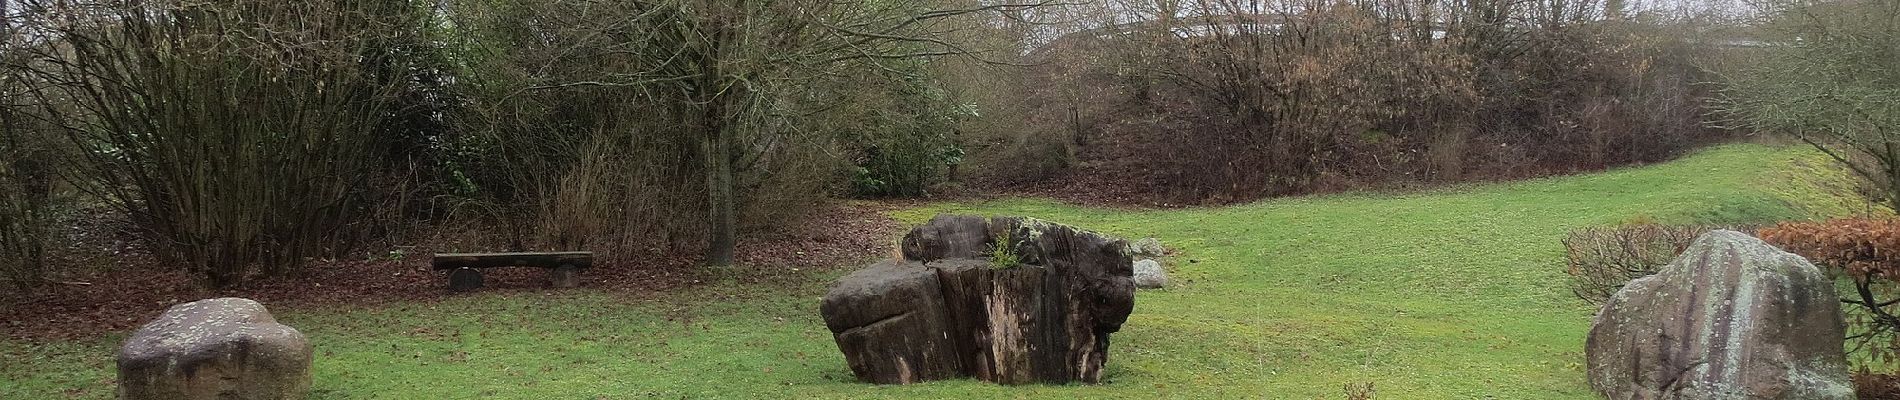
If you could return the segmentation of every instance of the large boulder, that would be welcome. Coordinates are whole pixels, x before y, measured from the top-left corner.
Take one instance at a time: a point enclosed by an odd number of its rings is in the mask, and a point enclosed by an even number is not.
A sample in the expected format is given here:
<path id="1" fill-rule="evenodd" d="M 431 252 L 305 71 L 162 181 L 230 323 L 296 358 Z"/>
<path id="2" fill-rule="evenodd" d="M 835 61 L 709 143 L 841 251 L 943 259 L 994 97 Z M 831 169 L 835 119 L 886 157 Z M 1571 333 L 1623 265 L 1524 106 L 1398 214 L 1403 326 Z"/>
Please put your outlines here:
<path id="1" fill-rule="evenodd" d="M 1653 275 L 1632 281 L 1608 300 L 1594 320 L 1586 342 L 1589 384 L 1598 392 L 1611 399 L 1854 399 L 1843 350 L 1844 326 L 1838 298 L 1828 277 L 1806 260 L 1739 232 L 1720 230 L 1702 235 L 1680 256 Z"/>
<path id="2" fill-rule="evenodd" d="M 117 357 L 120 398 L 127 400 L 269 400 L 305 398 L 311 383 L 312 348 L 299 331 L 276 322 L 262 304 L 243 298 L 216 298 L 175 305 L 155 320 L 138 329 L 126 340 Z"/>
<path id="3" fill-rule="evenodd" d="M 1109 333 L 1117 332 L 1133 308 L 1132 260 L 1123 241 L 1068 226 L 1027 218 L 993 218 L 941 215 L 908 233 L 901 242 L 902 258 L 880 262 L 840 279 L 823 299 L 820 311 L 853 372 L 865 382 L 899 384 L 969 376 L 1003 384 L 1100 382 L 1107 357 Z"/>

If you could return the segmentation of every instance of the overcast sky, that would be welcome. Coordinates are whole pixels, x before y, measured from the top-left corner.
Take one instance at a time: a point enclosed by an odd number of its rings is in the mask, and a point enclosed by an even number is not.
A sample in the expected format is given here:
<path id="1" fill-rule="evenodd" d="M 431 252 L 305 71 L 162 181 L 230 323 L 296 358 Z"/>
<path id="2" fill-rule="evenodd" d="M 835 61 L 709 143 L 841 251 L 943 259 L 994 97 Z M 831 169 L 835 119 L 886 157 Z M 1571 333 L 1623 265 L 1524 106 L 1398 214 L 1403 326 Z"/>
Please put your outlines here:
<path id="1" fill-rule="evenodd" d="M 1674 15 L 1690 15 L 1709 14 L 1725 16 L 1741 16 L 1752 12 L 1752 8 L 1743 0 L 1628 0 L 1632 11 L 1656 11 Z"/>

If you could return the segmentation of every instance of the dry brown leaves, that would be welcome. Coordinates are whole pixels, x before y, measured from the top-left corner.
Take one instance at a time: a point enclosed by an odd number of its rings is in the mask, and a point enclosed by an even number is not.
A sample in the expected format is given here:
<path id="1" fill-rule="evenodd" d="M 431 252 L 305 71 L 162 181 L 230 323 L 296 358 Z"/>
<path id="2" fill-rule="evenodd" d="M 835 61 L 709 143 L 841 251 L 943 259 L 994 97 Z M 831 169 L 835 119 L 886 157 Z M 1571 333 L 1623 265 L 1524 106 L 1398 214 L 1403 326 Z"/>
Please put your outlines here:
<path id="1" fill-rule="evenodd" d="M 1801 255 L 1818 264 L 1841 269 L 1854 277 L 1892 280 L 1900 277 L 1900 220 L 1884 219 L 1837 219 L 1820 222 L 1786 222 L 1760 230 L 1760 238 L 1792 252 Z"/>
<path id="2" fill-rule="evenodd" d="M 257 280 L 242 287 L 226 290 L 201 290 L 187 274 L 172 268 L 158 268 L 152 256 L 125 249 L 123 235 L 97 234 L 66 244 L 61 262 L 104 263 L 100 271 L 64 275 L 58 283 L 32 292 L 0 291 L 0 337 L 40 342 L 86 338 L 133 329 L 173 304 L 211 297 L 234 296 L 251 298 L 275 307 L 334 305 L 369 306 L 393 302 L 435 301 L 454 295 L 446 289 L 446 278 L 428 268 L 429 245 L 401 247 L 407 256 L 349 260 L 317 260 L 305 268 L 304 276 Z M 774 231 L 749 233 L 737 250 L 742 282 L 765 283 L 784 281 L 781 277 L 839 268 L 889 253 L 901 227 L 882 213 L 896 204 L 862 203 L 834 204 L 813 211 L 808 217 Z M 660 254 L 623 265 L 597 265 L 584 274 L 586 285 L 616 293 L 649 296 L 705 281 L 706 269 L 696 267 L 698 255 Z M 547 291 L 545 272 L 532 268 L 496 268 L 484 272 L 485 291 Z M 90 251 L 69 251 L 82 246 Z"/>

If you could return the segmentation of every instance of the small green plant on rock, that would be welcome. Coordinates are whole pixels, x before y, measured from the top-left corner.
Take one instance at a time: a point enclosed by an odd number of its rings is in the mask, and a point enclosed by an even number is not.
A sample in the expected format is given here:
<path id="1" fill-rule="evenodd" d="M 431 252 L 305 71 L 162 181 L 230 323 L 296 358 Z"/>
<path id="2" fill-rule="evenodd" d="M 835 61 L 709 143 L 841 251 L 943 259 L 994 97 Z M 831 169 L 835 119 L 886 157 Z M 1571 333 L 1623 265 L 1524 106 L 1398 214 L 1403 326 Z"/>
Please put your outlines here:
<path id="1" fill-rule="evenodd" d="M 1013 250 L 1013 241 L 1011 230 L 1006 229 L 997 237 L 995 242 L 990 245 L 990 262 L 992 269 L 998 270 L 1015 268 L 1022 265 L 1021 261 Z"/>

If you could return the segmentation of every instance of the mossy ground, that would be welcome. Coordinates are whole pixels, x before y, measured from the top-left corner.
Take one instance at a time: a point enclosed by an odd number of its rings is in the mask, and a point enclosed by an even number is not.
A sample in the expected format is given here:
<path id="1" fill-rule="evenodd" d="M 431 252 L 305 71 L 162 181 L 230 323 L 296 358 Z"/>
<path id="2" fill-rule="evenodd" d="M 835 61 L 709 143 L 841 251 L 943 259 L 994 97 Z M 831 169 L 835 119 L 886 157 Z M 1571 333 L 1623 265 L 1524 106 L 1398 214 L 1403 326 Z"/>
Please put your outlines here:
<path id="1" fill-rule="evenodd" d="M 1167 262 L 1176 287 L 1139 293 L 1135 313 L 1114 340 L 1106 385 L 1005 387 L 965 380 L 901 386 L 855 384 L 815 310 L 825 282 L 841 272 L 808 273 L 795 280 L 771 285 L 714 284 L 656 296 L 630 296 L 589 289 L 534 293 L 472 294 L 443 301 L 362 308 L 278 309 L 279 320 L 305 331 L 316 347 L 314 395 L 316 399 L 868 398 L 1340 398 L 1347 383 L 1373 382 L 1379 398 L 1591 399 L 1584 381 L 1582 343 L 1593 310 L 1566 292 L 1559 239 L 1571 228 L 1637 221 L 1725 223 L 1810 218 L 1868 211 L 1853 195 L 1849 177 L 1807 149 L 1730 144 L 1664 164 L 1585 175 L 1404 193 L 1367 193 L 1280 199 L 1233 207 L 1154 211 L 1099 210 L 1025 198 L 978 203 L 940 203 L 896 211 L 892 215 L 910 225 L 942 212 L 1032 216 L 1132 238 L 1156 236 L 1179 253 Z M 103 398 L 112 396 L 112 353 L 123 332 L 92 340 L 33 345 L 0 340 L 0 399 Z"/>

